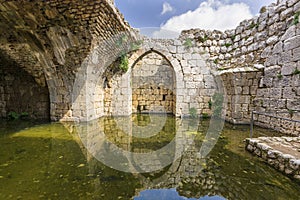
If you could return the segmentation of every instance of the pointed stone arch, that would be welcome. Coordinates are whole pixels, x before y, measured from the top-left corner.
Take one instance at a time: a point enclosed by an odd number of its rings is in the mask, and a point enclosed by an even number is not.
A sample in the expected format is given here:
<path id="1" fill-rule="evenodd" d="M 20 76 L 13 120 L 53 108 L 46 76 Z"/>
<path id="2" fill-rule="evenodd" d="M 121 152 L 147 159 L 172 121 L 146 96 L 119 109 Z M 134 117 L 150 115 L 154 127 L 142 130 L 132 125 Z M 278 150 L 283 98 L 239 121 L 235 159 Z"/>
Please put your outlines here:
<path id="1" fill-rule="evenodd" d="M 172 90 L 174 97 L 174 108 L 172 111 L 173 114 L 177 116 L 181 116 L 181 112 L 178 105 L 177 100 L 176 100 L 179 95 L 182 95 L 184 87 L 183 78 L 182 68 L 178 60 L 172 56 L 172 55 L 168 50 L 168 49 L 160 45 L 161 44 L 153 43 L 151 44 L 147 43 L 144 48 L 141 49 L 137 51 L 130 56 L 129 61 L 130 71 L 132 72 L 137 63 L 143 59 L 146 56 L 152 53 L 154 53 L 162 57 L 168 64 L 172 69 L 174 74 L 174 84 Z M 134 99 L 131 100 L 134 101 Z"/>

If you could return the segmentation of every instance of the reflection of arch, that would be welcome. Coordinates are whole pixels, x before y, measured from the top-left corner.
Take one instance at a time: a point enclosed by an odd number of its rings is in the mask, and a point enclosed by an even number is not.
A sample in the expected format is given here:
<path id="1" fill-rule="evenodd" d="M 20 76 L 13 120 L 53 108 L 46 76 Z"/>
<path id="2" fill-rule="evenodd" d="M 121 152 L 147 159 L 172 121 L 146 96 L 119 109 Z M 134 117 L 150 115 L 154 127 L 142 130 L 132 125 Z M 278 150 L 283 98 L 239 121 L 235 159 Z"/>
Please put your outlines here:
<path id="1" fill-rule="evenodd" d="M 176 92 L 175 88 L 176 82 L 176 77 L 174 69 L 172 65 L 168 59 L 161 53 L 155 50 L 151 50 L 146 52 L 142 55 L 136 60 L 131 68 L 131 77 L 132 99 L 132 113 L 147 113 L 151 112 L 160 113 L 176 113 Z"/>
<path id="2" fill-rule="evenodd" d="M 173 68 L 174 72 L 175 79 L 174 90 L 176 97 L 177 100 L 179 96 L 183 95 L 184 84 L 183 83 L 183 74 L 181 66 L 178 60 L 172 56 L 172 55 L 168 49 L 164 47 L 159 44 L 152 43 L 151 41 L 145 41 L 144 46 L 144 48 L 137 51 L 130 56 L 129 61 L 129 65 L 132 70 L 136 64 L 146 56 L 150 53 L 155 53 L 159 55 L 167 61 L 169 65 Z M 181 116 L 181 111 L 178 105 L 177 106 L 178 102 L 176 101 L 175 100 L 176 104 L 175 106 L 176 108 L 177 109 L 172 112 L 177 116 Z"/>

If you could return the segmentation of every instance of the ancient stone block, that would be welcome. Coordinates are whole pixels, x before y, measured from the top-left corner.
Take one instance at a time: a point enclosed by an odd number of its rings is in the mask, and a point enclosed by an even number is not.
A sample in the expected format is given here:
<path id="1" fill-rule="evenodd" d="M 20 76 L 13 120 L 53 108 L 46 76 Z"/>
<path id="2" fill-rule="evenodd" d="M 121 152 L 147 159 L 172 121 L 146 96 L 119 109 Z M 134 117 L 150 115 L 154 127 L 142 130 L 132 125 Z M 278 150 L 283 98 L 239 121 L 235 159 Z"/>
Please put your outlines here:
<path id="1" fill-rule="evenodd" d="M 282 89 L 280 88 L 270 88 L 269 91 L 269 97 L 274 98 L 281 98 L 282 96 Z"/>
<path id="2" fill-rule="evenodd" d="M 291 37 L 285 40 L 284 43 L 284 51 L 288 51 L 292 49 L 294 49 L 298 47 L 300 47 L 300 35 L 296 35 L 298 36 Z"/>
<path id="3" fill-rule="evenodd" d="M 292 51 L 290 49 L 289 51 L 281 52 L 283 53 L 279 54 L 280 56 L 278 60 L 278 64 L 284 64 L 291 61 L 293 57 L 292 55 Z"/>
<path id="4" fill-rule="evenodd" d="M 288 99 L 287 102 L 287 108 L 290 110 L 300 110 L 300 98 L 296 98 L 296 99 L 291 100 L 293 99 Z"/>

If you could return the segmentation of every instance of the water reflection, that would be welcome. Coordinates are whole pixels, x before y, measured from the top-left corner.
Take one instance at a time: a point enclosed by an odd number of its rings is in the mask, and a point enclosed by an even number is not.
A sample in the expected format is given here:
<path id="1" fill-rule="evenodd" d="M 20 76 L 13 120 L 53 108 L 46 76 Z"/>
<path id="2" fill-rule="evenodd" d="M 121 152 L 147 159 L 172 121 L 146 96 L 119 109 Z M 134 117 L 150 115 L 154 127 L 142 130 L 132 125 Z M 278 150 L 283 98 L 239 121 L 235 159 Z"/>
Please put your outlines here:
<path id="1" fill-rule="evenodd" d="M 4 131 L 5 137 L 0 137 L 0 199 L 99 199 L 108 200 L 142 198 L 144 194 L 148 193 L 144 190 L 158 191 L 176 188 L 176 191 L 163 191 L 164 195 L 171 197 L 177 193 L 180 198 L 198 199 L 217 196 L 232 199 L 296 199 L 300 196 L 299 185 L 258 160 L 244 151 L 243 139 L 248 136 L 249 127 L 226 125 L 219 139 L 208 144 L 217 143 L 210 153 L 205 157 L 199 153 L 204 144 L 211 139 L 206 133 L 209 129 L 209 121 L 201 121 L 196 123 L 192 120 L 183 121 L 168 116 L 160 132 L 154 136 L 138 138 L 125 131 L 126 125 L 134 130 L 133 122 L 137 126 L 146 126 L 152 122 L 149 116 L 133 116 L 128 122 L 128 118 L 119 118 L 119 122 L 112 118 L 102 118 L 86 125 L 68 123 L 62 124 L 56 123 L 40 125 L 24 129 L 16 123 L 11 123 L 12 131 Z M 132 153 L 147 155 L 152 152 L 165 153 L 161 149 L 170 144 L 170 151 L 162 155 L 158 153 L 151 153 L 153 160 L 141 158 Z M 128 172 L 120 171 L 103 164 L 98 160 L 98 156 L 108 163 L 125 168 Z M 264 131 L 264 134 L 272 134 L 269 130 L 255 128 L 255 131 Z M 159 169 L 145 173 L 135 173 L 146 169 Z M 177 158 L 177 153 L 182 155 Z M 118 123 L 124 123 L 121 127 Z"/>
<path id="2" fill-rule="evenodd" d="M 214 120 L 214 128 L 207 127 L 205 131 L 199 131 L 199 121 L 196 119 L 178 119 L 164 115 L 134 115 L 130 117 L 119 117 L 103 118 L 99 120 L 74 125 L 74 127 L 70 127 L 66 125 L 70 130 L 75 131 L 86 150 L 96 159 L 106 165 L 120 171 L 134 173 L 146 173 L 161 170 L 170 165 L 174 165 L 183 155 L 187 151 L 195 145 L 195 139 L 197 138 L 198 149 L 194 151 L 193 158 L 195 166 L 201 168 L 201 164 L 206 156 L 213 148 L 216 143 L 222 128 L 223 120 Z"/>

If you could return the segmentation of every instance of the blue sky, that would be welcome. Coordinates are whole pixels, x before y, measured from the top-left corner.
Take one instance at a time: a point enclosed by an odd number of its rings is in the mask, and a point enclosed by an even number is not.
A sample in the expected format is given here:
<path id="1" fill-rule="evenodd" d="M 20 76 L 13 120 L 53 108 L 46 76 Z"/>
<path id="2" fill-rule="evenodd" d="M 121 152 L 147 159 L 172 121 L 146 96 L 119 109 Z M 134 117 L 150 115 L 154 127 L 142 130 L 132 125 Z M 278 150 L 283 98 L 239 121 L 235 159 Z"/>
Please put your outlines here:
<path id="1" fill-rule="evenodd" d="M 164 200 L 225 200 L 225 198 L 218 196 L 208 196 L 200 197 L 199 199 L 193 198 L 187 198 L 179 195 L 179 193 L 174 188 L 172 189 L 153 189 L 141 191 L 139 196 L 134 198 L 134 200 L 151 200 L 155 199 Z"/>
<path id="2" fill-rule="evenodd" d="M 265 5 L 268 5 L 278 0 L 115 0 L 115 4 L 133 28 L 155 27 L 178 32 L 185 29 L 195 28 L 212 29 L 222 30 L 231 29 L 237 26 L 240 21 L 251 18 L 259 13 L 260 8 Z"/>

